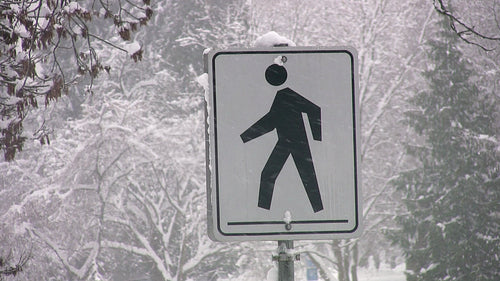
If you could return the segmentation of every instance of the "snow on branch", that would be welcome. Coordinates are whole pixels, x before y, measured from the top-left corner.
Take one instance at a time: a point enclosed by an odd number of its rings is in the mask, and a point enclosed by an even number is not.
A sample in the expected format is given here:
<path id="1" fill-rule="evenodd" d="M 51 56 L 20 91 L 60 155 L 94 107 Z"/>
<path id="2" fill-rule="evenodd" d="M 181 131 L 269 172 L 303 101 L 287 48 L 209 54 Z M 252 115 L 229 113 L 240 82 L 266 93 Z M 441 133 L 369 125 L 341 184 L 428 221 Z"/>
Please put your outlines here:
<path id="1" fill-rule="evenodd" d="M 474 37 L 488 41 L 500 43 L 500 36 L 488 35 L 483 32 L 478 31 L 477 27 L 473 25 L 468 24 L 463 20 L 456 16 L 450 9 L 450 5 L 446 6 L 442 0 L 434 0 L 433 4 L 435 9 L 438 13 L 447 17 L 450 19 L 450 27 L 461 39 L 467 43 L 477 46 L 486 51 L 491 51 L 494 49 L 487 48 L 482 44 L 472 40 L 469 38 Z M 500 32 L 500 26 L 498 16 L 495 9 L 495 20 L 497 27 Z M 499 3 L 494 1 L 494 8 Z"/>
<path id="2" fill-rule="evenodd" d="M 86 268 L 80 267 L 82 268 L 78 268 L 70 264 L 68 260 L 68 257 L 64 251 L 60 249 L 56 242 L 53 241 L 48 237 L 42 233 L 39 232 L 33 228 L 30 228 L 28 231 L 33 235 L 37 237 L 43 241 L 50 249 L 52 249 L 60 261 L 66 269 L 67 270 L 79 278 L 82 279 L 86 271 Z"/>

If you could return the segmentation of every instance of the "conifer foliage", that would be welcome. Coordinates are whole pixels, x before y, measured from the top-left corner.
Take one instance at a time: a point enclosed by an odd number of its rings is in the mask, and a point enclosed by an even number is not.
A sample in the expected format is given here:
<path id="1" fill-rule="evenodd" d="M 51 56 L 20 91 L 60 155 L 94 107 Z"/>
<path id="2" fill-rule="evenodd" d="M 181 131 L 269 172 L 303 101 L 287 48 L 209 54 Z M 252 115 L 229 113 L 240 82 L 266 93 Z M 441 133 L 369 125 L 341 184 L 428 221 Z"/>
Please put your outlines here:
<path id="1" fill-rule="evenodd" d="M 393 240 L 403 248 L 406 259 L 408 281 L 463 280 L 500 280 L 499 264 L 500 234 L 500 194 L 498 190 L 500 183 L 500 155 L 495 125 L 495 101 L 492 94 L 481 90 L 473 83 L 481 78 L 471 71 L 469 63 L 464 59 L 458 46 L 457 37 L 449 29 L 449 24 L 444 21 L 442 31 L 435 35 L 428 45 L 429 70 L 422 73 L 428 82 L 426 89 L 416 94 L 411 101 L 414 108 L 408 115 L 409 124 L 421 138 L 422 145 L 407 145 L 408 154 L 418 160 L 418 167 L 401 174 L 396 184 L 403 196 L 405 210 L 396 218 L 401 228 L 392 234 Z"/>

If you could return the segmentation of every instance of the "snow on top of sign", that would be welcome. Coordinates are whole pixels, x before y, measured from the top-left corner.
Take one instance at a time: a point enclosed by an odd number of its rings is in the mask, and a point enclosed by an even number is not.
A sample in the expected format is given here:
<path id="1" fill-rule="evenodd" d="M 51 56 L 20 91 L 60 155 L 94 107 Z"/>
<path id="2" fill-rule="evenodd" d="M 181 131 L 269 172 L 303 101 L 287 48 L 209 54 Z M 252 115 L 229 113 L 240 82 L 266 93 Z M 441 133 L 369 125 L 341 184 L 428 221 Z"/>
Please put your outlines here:
<path id="1" fill-rule="evenodd" d="M 296 46 L 294 42 L 289 39 L 279 35 L 279 34 L 273 31 L 271 31 L 259 37 L 255 40 L 254 45 L 256 47 L 273 47 L 277 45 L 281 45 Z"/>

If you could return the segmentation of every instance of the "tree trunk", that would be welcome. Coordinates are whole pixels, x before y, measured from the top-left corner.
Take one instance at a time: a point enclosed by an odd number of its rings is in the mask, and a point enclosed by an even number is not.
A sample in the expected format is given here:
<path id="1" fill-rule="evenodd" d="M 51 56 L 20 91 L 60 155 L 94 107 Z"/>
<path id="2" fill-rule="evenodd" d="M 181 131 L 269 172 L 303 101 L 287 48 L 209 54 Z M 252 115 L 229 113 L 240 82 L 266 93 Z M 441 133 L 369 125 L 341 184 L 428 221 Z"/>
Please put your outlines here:
<path id="1" fill-rule="evenodd" d="M 344 280 L 346 281 L 350 281 L 349 271 L 350 267 L 350 251 L 348 246 L 346 247 L 341 248 L 341 251 L 343 252 L 343 256 L 344 262 L 343 260 L 344 269 L 343 267 L 344 276 Z"/>
<path id="2" fill-rule="evenodd" d="M 338 278 L 339 281 L 346 281 L 345 277 L 346 275 L 344 269 L 343 259 L 342 250 L 340 246 L 338 241 L 333 241 L 332 244 L 334 255 L 337 262 Z"/>
<path id="3" fill-rule="evenodd" d="M 352 281 L 358 281 L 357 273 L 358 263 L 359 254 L 358 249 L 358 244 L 359 243 L 355 242 L 351 251 L 352 253 L 352 260 L 351 273 Z"/>

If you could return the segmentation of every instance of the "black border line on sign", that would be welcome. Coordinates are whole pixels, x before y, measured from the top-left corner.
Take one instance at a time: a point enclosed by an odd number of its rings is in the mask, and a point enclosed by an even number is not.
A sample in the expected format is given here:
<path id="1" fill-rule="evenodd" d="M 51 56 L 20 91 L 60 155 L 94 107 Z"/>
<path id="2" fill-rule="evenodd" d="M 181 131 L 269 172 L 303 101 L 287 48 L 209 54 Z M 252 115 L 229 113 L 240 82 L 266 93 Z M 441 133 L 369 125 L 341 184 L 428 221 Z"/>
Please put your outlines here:
<path id="1" fill-rule="evenodd" d="M 228 222 L 227 225 L 268 225 L 270 224 L 275 225 L 279 225 L 288 224 L 284 221 L 241 221 L 239 222 Z M 341 220 L 317 220 L 297 221 L 293 221 L 293 219 L 290 223 L 291 225 L 296 224 L 311 224 L 338 223 L 348 223 L 348 219 L 345 219 Z"/>
<path id="2" fill-rule="evenodd" d="M 231 51 L 221 51 L 214 54 L 212 58 L 212 62 L 213 108 L 214 143 L 215 163 L 215 182 L 217 213 L 217 229 L 220 234 L 224 236 L 267 236 L 292 235 L 337 234 L 353 233 L 359 228 L 358 199 L 359 201 L 358 186 L 357 139 L 356 112 L 355 64 L 354 56 L 349 50 L 341 49 L 334 50 L 322 49 L 284 50 L 279 48 L 275 50 L 253 50 Z M 355 225 L 353 229 L 347 230 L 306 231 L 266 232 L 259 233 L 255 232 L 247 233 L 226 233 L 222 231 L 221 227 L 219 191 L 218 154 L 217 129 L 216 76 L 215 62 L 216 58 L 221 55 L 263 54 L 297 54 L 299 53 L 346 53 L 351 58 L 351 77 L 352 99 L 353 141 L 354 165 L 355 220 Z M 286 224 L 282 221 L 271 221 L 269 222 L 228 222 L 228 225 L 248 225 L 271 224 Z M 319 223 L 346 223 L 344 220 L 325 220 Z M 300 221 L 302 224 L 307 223 L 312 224 L 316 222 L 312 221 Z M 290 223 L 299 223 L 293 221 Z"/>

